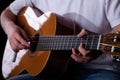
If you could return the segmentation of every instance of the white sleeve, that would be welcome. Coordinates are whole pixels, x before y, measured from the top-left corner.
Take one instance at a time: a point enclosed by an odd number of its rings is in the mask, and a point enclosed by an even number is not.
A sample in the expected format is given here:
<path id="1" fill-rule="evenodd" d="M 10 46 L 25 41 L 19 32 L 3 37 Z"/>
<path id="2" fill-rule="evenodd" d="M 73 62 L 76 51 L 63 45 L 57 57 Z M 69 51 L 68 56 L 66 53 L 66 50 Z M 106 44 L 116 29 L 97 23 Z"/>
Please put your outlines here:
<path id="1" fill-rule="evenodd" d="M 25 6 L 32 6 L 32 0 L 17 0 L 13 1 L 10 5 L 10 9 L 16 16 L 22 7 L 23 8 Z"/>
<path id="2" fill-rule="evenodd" d="M 105 9 L 106 7 L 105 11 L 106 9 L 106 16 L 108 20 L 109 21 L 111 26 L 114 27 L 120 24 L 120 0 L 106 0 L 106 4 Z"/>

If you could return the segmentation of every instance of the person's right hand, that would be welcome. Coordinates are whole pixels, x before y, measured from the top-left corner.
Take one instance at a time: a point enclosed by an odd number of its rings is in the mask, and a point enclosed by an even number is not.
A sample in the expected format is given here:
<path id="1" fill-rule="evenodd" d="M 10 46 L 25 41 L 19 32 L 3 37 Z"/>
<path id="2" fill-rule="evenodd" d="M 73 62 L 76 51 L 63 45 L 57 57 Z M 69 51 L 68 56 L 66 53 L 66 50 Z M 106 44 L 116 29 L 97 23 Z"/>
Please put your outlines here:
<path id="1" fill-rule="evenodd" d="M 29 39 L 27 35 L 24 30 L 15 24 L 11 24 L 7 27 L 9 27 L 9 31 L 7 33 L 8 38 L 12 49 L 16 52 L 17 52 L 22 49 L 25 49 L 29 47 L 28 40 L 29 42 Z"/>

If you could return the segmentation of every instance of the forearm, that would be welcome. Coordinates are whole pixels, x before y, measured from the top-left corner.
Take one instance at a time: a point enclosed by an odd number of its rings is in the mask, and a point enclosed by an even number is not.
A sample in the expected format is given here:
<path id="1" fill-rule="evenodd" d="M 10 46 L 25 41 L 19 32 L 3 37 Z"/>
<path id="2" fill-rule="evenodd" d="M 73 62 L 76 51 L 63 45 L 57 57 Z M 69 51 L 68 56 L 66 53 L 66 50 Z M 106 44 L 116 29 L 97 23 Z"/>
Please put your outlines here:
<path id="1" fill-rule="evenodd" d="M 2 27 L 6 34 L 9 34 L 9 32 L 13 26 L 14 24 L 15 26 L 16 16 L 9 10 L 11 9 L 7 8 L 2 12 L 1 17 L 1 21 L 0 19 Z"/>

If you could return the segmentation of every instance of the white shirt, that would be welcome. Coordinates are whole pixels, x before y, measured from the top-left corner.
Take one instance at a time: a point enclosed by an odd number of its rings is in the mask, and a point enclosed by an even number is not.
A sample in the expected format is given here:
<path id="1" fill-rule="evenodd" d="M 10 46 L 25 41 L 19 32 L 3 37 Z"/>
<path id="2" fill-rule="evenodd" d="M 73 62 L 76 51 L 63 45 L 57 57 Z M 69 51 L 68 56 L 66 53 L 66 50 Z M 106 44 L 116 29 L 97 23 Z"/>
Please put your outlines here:
<path id="1" fill-rule="evenodd" d="M 120 0 L 89 0 L 91 1 L 85 0 L 17 0 L 12 4 L 10 5 L 10 9 L 11 9 L 13 13 L 17 15 L 17 14 L 22 7 L 25 6 L 32 6 L 33 3 L 36 7 L 44 12 L 51 11 L 55 13 L 71 19 L 78 23 L 80 27 L 82 27 L 90 31 L 102 34 L 107 33 L 112 30 L 110 29 L 119 24 L 120 24 Z"/>

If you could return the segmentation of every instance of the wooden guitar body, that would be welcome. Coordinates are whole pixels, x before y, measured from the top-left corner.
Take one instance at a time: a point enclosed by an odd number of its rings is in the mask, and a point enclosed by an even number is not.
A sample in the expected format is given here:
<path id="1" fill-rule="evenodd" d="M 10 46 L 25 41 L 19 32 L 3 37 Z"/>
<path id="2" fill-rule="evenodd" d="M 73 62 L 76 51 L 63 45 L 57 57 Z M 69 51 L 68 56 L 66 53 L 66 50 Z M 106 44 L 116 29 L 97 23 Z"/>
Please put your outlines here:
<path id="1" fill-rule="evenodd" d="M 3 76 L 6 78 L 10 78 L 10 77 L 19 75 L 22 71 L 26 70 L 30 75 L 34 76 L 39 75 L 37 74 L 43 75 L 47 77 L 48 76 L 59 76 L 64 72 L 66 68 L 68 63 L 69 63 L 69 59 L 70 57 L 71 51 L 55 51 L 51 50 L 43 51 L 32 51 L 31 49 L 25 50 L 20 50 L 17 54 L 16 60 L 14 63 L 12 60 L 14 56 L 15 53 L 12 50 L 9 44 L 9 41 L 7 41 L 7 42 L 3 58 L 3 63 L 2 68 Z M 38 35 L 40 36 L 53 35 L 73 35 L 74 33 L 74 29 L 71 28 L 58 22 L 55 14 L 51 12 L 49 12 L 45 13 L 38 17 L 37 17 L 35 13 L 33 15 L 32 12 L 32 8 L 28 7 L 24 7 L 19 13 L 17 17 L 18 20 L 17 21 L 20 27 L 21 25 L 23 29 L 24 29 L 30 38 L 35 37 Z M 27 20 L 28 17 L 26 16 L 31 16 L 31 17 L 31 21 L 29 21 L 30 20 Z M 74 24 L 72 23 L 69 24 L 74 28 Z M 32 20 L 34 25 L 33 27 L 30 22 L 31 22 Z M 32 13 L 32 17 L 31 15 Z"/>

